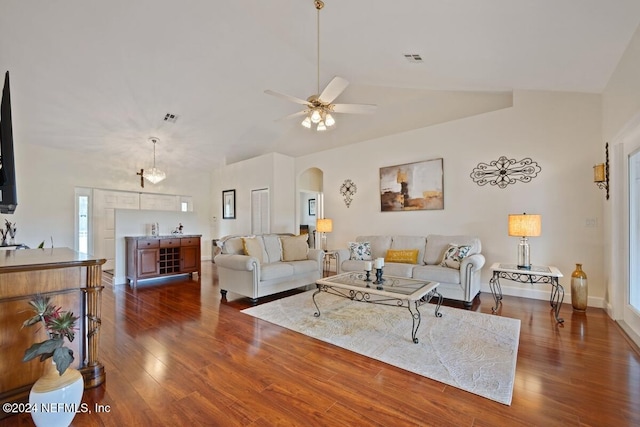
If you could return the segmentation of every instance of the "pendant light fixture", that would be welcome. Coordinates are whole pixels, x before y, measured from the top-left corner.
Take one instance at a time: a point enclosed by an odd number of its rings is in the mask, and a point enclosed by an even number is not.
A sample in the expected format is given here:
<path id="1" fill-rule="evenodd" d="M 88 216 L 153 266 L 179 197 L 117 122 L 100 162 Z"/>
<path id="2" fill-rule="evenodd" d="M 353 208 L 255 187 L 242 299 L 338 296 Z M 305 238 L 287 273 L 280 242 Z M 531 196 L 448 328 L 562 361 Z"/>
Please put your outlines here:
<path id="1" fill-rule="evenodd" d="M 155 137 L 150 137 L 149 141 L 153 143 L 153 167 L 149 170 L 143 172 L 143 177 L 153 184 L 157 184 L 166 178 L 166 173 L 162 171 L 156 167 L 156 143 L 159 142 L 159 139 Z"/>

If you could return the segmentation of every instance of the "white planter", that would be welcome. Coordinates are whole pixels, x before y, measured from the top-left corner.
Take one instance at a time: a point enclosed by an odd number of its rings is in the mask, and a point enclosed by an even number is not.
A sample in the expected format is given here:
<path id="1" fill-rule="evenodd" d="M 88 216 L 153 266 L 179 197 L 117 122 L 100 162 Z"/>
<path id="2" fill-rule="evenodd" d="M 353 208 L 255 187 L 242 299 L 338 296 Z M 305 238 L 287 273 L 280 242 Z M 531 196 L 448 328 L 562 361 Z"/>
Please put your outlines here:
<path id="1" fill-rule="evenodd" d="M 32 409 L 31 414 L 36 427 L 68 427 L 77 413 L 80 409 L 84 388 L 84 382 L 82 376 L 78 370 L 69 368 L 60 376 L 53 361 L 45 363 L 45 373 L 34 384 L 30 392 L 29 401 Z"/>

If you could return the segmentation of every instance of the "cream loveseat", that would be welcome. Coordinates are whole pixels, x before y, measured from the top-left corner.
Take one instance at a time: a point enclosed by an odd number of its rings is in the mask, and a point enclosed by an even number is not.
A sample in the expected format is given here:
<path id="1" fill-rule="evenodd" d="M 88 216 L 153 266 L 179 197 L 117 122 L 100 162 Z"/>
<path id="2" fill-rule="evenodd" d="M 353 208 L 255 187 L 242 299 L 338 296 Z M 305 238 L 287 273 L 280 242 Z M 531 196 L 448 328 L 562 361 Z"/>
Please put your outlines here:
<path id="1" fill-rule="evenodd" d="M 485 258 L 481 253 L 481 241 L 475 236 L 447 236 L 443 235 L 413 236 L 400 236 L 380 235 L 378 236 L 360 236 L 349 244 L 350 248 L 337 250 L 336 256 L 338 273 L 353 271 L 364 271 L 366 259 L 385 258 L 383 275 L 396 276 L 439 282 L 438 290 L 444 298 L 463 301 L 465 308 L 470 308 L 475 297 L 480 291 L 481 270 L 485 262 Z M 369 245 L 370 251 L 366 251 Z"/>
<path id="2" fill-rule="evenodd" d="M 255 302 L 257 298 L 312 284 L 322 277 L 323 257 L 323 251 L 315 249 L 309 249 L 307 241 L 308 235 L 299 236 L 276 234 L 249 236 L 228 236 L 221 239 L 216 244 L 221 247 L 221 253 L 214 257 L 214 261 L 217 266 L 220 290 L 223 297 L 230 291 L 250 298 Z"/>

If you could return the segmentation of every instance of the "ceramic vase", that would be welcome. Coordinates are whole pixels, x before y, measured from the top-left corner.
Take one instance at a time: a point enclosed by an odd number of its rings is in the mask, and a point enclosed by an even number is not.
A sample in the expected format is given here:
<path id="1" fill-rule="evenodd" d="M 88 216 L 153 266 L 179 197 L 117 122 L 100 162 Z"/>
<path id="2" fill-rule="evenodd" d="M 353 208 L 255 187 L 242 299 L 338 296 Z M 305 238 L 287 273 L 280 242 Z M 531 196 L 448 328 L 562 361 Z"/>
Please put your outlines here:
<path id="1" fill-rule="evenodd" d="M 588 286 L 587 275 L 582 269 L 582 264 L 576 264 L 576 268 L 571 277 L 571 296 L 573 309 L 576 311 L 582 312 L 586 311 L 588 298 Z"/>
<path id="2" fill-rule="evenodd" d="M 66 369 L 63 375 L 59 375 L 54 361 L 45 361 L 45 373 L 33 384 L 29 397 L 29 404 L 38 409 L 31 412 L 32 418 L 37 427 L 68 427 L 80 408 L 84 387 L 84 382 L 81 374 L 78 370 L 71 368 Z"/>

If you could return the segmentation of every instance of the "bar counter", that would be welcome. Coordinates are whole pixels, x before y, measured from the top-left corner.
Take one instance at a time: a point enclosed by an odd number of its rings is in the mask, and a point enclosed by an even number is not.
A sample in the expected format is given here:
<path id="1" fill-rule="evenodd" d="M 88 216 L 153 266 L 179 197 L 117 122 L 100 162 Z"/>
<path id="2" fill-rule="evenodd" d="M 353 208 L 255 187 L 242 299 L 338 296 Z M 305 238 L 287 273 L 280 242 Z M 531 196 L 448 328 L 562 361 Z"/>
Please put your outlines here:
<path id="1" fill-rule="evenodd" d="M 106 260 L 79 253 L 67 248 L 47 248 L 0 251 L 0 403 L 26 401 L 32 384 L 43 374 L 43 363 L 37 358 L 29 362 L 22 362 L 23 353 L 34 343 L 46 340 L 46 334 L 39 325 L 21 328 L 23 322 L 33 315 L 29 302 L 38 294 L 50 297 L 53 304 L 78 316 L 76 337 L 72 343 L 65 343 L 73 350 L 75 359 L 71 366 L 82 372 L 86 389 L 102 384 L 105 379 L 104 367 L 98 360 L 102 279 L 102 266 Z M 0 410 L 0 419 L 9 415 Z"/>

